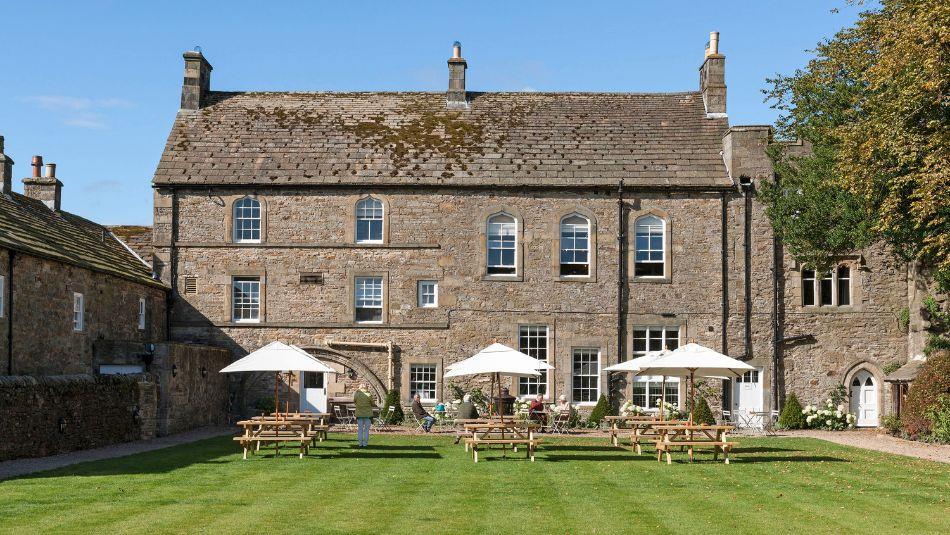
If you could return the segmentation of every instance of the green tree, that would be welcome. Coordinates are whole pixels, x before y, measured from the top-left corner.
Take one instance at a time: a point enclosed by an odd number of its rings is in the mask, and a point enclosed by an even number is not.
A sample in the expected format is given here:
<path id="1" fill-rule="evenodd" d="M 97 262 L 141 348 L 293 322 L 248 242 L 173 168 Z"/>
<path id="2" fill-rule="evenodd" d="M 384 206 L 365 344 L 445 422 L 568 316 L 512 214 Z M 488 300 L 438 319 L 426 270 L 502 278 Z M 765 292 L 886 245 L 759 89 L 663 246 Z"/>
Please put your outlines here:
<path id="1" fill-rule="evenodd" d="M 611 407 L 607 397 L 603 394 L 601 394 L 596 404 L 588 418 L 588 425 L 598 425 L 603 421 L 604 417 L 611 414 Z"/>
<path id="2" fill-rule="evenodd" d="M 798 399 L 795 393 L 791 393 L 786 400 L 781 411 L 778 422 L 778 426 L 782 429 L 803 429 L 807 427 L 807 423 L 803 412 L 803 408 Z"/>
<path id="3" fill-rule="evenodd" d="M 696 403 L 696 406 L 693 415 L 693 423 L 698 424 L 713 425 L 716 423 L 715 418 L 705 397 L 699 397 Z"/>
<path id="4" fill-rule="evenodd" d="M 884 239 L 899 257 L 932 267 L 942 292 L 950 289 L 950 75 L 950 3 L 940 0 L 882 0 L 879 8 L 863 12 L 855 25 L 818 44 L 809 65 L 789 76 L 776 76 L 765 94 L 781 114 L 775 128 L 780 137 L 797 137 L 811 143 L 815 152 L 810 156 L 793 156 L 779 146 L 771 151 L 780 183 L 763 188 L 762 196 L 778 233 L 796 258 L 822 269 L 828 266 L 821 259 L 863 246 L 875 239 Z"/>
<path id="5" fill-rule="evenodd" d="M 392 424 L 400 424 L 404 419 L 404 415 L 402 407 L 400 403 L 400 393 L 398 389 L 393 389 L 388 391 L 381 409 L 381 414 L 385 416 L 388 414 L 389 408 L 391 406 L 395 407 L 393 415 L 387 423 Z"/>

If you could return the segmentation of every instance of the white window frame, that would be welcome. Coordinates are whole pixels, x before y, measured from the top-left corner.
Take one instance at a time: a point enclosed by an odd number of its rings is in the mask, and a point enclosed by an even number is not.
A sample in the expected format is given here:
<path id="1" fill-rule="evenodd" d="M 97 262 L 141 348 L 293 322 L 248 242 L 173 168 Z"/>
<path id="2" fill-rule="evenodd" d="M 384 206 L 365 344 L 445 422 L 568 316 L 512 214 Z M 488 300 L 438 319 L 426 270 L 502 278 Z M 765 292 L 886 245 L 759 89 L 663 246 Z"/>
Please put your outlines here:
<path id="1" fill-rule="evenodd" d="M 83 332 L 85 325 L 84 316 L 85 311 L 84 302 L 84 294 L 77 292 L 73 292 L 73 332 Z"/>
<path id="2" fill-rule="evenodd" d="M 590 277 L 591 273 L 591 221 L 586 217 L 575 212 L 561 219 L 559 226 L 559 274 L 563 277 Z M 564 274 L 565 266 L 576 266 L 581 265 L 586 266 L 586 274 Z M 580 238 L 586 242 L 586 247 L 578 248 L 577 243 Z M 577 257 L 582 254 L 587 258 L 584 262 L 577 261 Z M 571 219 L 579 220 L 584 223 L 567 222 Z M 571 261 L 565 261 L 565 253 L 570 257 Z"/>
<path id="3" fill-rule="evenodd" d="M 234 243 L 261 243 L 262 231 L 262 217 L 263 213 L 261 201 L 248 196 L 246 196 L 235 201 L 232 208 L 232 239 Z"/>
<path id="4" fill-rule="evenodd" d="M 385 208 L 381 200 L 375 198 L 370 196 L 358 200 L 356 204 L 356 217 L 354 233 L 356 243 L 371 244 L 380 244 L 384 242 L 385 228 Z M 367 237 L 360 239 L 360 230 L 361 222 L 366 222 L 367 228 Z M 373 238 L 374 222 L 378 222 L 379 238 Z"/>
<path id="5" fill-rule="evenodd" d="M 378 324 L 383 322 L 384 281 L 382 276 L 376 275 L 358 276 L 354 277 L 354 320 L 357 323 L 372 324 Z M 358 319 L 359 311 L 364 309 L 369 310 L 379 310 L 379 319 L 365 320 Z M 369 295 L 365 292 L 373 292 Z"/>
<path id="6" fill-rule="evenodd" d="M 639 357 L 656 350 L 667 349 L 673 350 L 679 347 L 682 334 L 682 326 L 635 326 L 633 330 L 633 345 L 635 349 L 638 340 L 645 340 L 645 349 L 641 350 L 634 349 L 633 356 Z M 663 376 L 634 376 L 633 381 L 633 389 L 644 383 L 646 404 L 643 408 L 656 409 L 656 395 L 651 395 L 651 389 L 655 386 L 660 389 L 664 400 L 668 400 L 674 396 L 677 405 L 679 401 L 679 379 L 674 377 L 667 377 L 665 390 L 662 384 Z M 657 338 L 651 335 L 655 333 L 659 334 L 660 347 L 651 349 L 651 341 Z M 676 331 L 675 344 L 669 344 L 673 339 L 667 331 Z M 637 338 L 637 331 L 645 331 L 645 338 Z"/>
<path id="7" fill-rule="evenodd" d="M 544 362 L 550 362 L 551 353 L 551 346 L 550 327 L 546 325 L 519 325 L 518 340 L 519 351 Z M 539 370 L 542 375 L 535 377 L 519 377 L 518 384 L 518 398 L 534 397 L 540 392 L 544 399 L 549 399 L 550 390 L 548 370 Z M 542 355 L 539 341 L 544 339 L 544 346 Z M 537 334 L 543 330 L 543 336 Z"/>
<path id="8" fill-rule="evenodd" d="M 634 227 L 634 277 L 645 279 L 660 279 L 666 277 L 666 258 L 667 224 L 666 220 L 656 215 L 649 214 L 637 217 Z M 658 264 L 662 267 L 660 275 L 643 275 L 637 274 L 637 264 Z M 658 228 L 661 240 L 660 248 L 656 249 L 651 245 Z M 641 235 L 641 228 L 648 244 L 645 249 L 641 248 L 639 243 Z M 643 260 L 638 259 L 641 252 L 647 253 L 647 259 Z M 653 258 L 658 252 L 659 260 Z M 660 222 L 658 226 L 653 220 Z"/>
<path id="9" fill-rule="evenodd" d="M 486 275 L 491 276 L 505 277 L 518 276 L 518 249 L 519 245 L 518 234 L 518 219 L 514 216 L 504 212 L 490 215 L 486 222 Z M 499 263 L 492 263 L 492 251 L 499 251 Z M 504 259 L 506 251 L 511 251 L 511 264 L 505 263 Z M 493 268 L 497 272 L 492 272 Z"/>
<path id="10" fill-rule="evenodd" d="M 421 280 L 417 282 L 417 302 L 419 307 L 424 308 L 438 308 L 438 282 L 435 280 Z M 430 287 L 432 291 L 428 291 Z"/>
<path id="11" fill-rule="evenodd" d="M 138 331 L 144 331 L 146 327 L 146 319 L 147 303 L 146 298 L 143 297 L 139 299 L 138 308 Z"/>
<path id="12" fill-rule="evenodd" d="M 419 393 L 421 402 L 433 402 L 437 401 L 438 391 L 438 369 L 437 364 L 421 363 L 410 364 L 409 379 L 410 398 Z M 424 385 L 424 390 L 418 390 L 416 385 Z M 427 387 L 431 385 L 431 389 Z M 431 391 L 431 398 L 429 395 Z"/>
<path id="13" fill-rule="evenodd" d="M 261 276 L 233 276 L 231 282 L 231 318 L 233 323 L 260 323 L 261 319 L 261 309 L 263 285 Z M 247 289 L 241 288 L 239 289 L 239 285 L 247 285 Z M 243 313 L 239 313 L 239 311 L 247 311 L 247 314 Z"/>
<path id="14" fill-rule="evenodd" d="M 665 389 L 663 388 L 663 376 L 633 376 L 633 392 L 631 399 L 636 404 L 646 409 L 658 409 L 656 401 L 658 397 L 654 391 L 658 389 L 664 400 L 674 405 L 679 406 L 680 400 L 679 392 L 680 380 L 678 377 L 667 376 Z M 637 398 L 642 395 L 647 404 L 640 405 Z M 643 388 L 645 393 L 641 394 L 635 393 L 637 388 Z"/>
<path id="15" fill-rule="evenodd" d="M 571 357 L 572 372 L 571 377 L 571 395 L 572 401 L 581 405 L 596 405 L 599 399 L 601 392 L 601 353 L 600 348 L 592 347 L 576 347 L 572 348 Z M 595 358 L 594 365 L 596 370 L 592 374 L 588 368 L 587 373 L 577 373 L 578 363 L 577 361 L 579 356 L 591 356 L 592 353 Z M 591 391 L 593 391 L 592 399 L 588 400 L 581 400 L 574 394 L 577 389 Z M 576 381 L 581 378 L 593 378 L 594 385 L 593 389 L 583 386 L 577 386 Z M 583 364 L 581 364 L 581 371 L 583 372 Z"/>
<path id="16" fill-rule="evenodd" d="M 806 308 L 815 308 L 815 309 L 852 306 L 854 301 L 853 283 L 854 271 L 853 266 L 843 263 L 834 266 L 823 278 L 819 278 L 817 270 L 805 266 L 800 270 L 801 292 L 801 305 Z M 840 286 L 842 281 L 846 281 L 848 290 L 848 303 L 840 304 Z M 822 289 L 822 283 L 826 280 L 830 281 L 830 287 L 829 291 L 831 299 L 831 303 L 822 303 L 822 296 L 826 294 Z M 805 289 L 810 284 L 812 288 L 812 303 L 805 303 Z M 838 271 L 842 268 L 848 268 L 848 277 L 841 277 Z M 806 276 L 806 273 L 811 273 L 811 276 Z"/>

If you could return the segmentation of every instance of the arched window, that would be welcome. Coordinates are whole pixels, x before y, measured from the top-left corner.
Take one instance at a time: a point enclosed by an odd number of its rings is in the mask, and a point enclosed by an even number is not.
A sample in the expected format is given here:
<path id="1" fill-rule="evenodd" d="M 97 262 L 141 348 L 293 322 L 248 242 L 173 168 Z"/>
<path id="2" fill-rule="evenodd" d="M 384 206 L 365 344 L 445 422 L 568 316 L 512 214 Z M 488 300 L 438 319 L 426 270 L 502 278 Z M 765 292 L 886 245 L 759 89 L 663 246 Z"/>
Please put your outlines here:
<path id="1" fill-rule="evenodd" d="M 356 206 L 356 243 L 383 243 L 383 222 L 384 212 L 383 205 L 381 201 L 371 197 L 360 199 Z"/>
<path id="2" fill-rule="evenodd" d="M 235 202 L 233 206 L 233 241 L 236 243 L 261 243 L 261 203 L 257 200 L 249 197 L 245 197 Z"/>
<path id="3" fill-rule="evenodd" d="M 517 224 L 515 218 L 505 213 L 490 216 L 487 222 L 487 275 L 512 275 L 516 274 Z"/>
<path id="4" fill-rule="evenodd" d="M 560 223 L 560 275 L 565 276 L 588 276 L 590 272 L 590 222 L 585 218 L 575 213 L 562 219 Z"/>
<path id="5" fill-rule="evenodd" d="M 635 265 L 634 276 L 639 277 L 665 277 L 665 220 L 653 215 L 647 215 L 637 219 L 635 226 Z"/>

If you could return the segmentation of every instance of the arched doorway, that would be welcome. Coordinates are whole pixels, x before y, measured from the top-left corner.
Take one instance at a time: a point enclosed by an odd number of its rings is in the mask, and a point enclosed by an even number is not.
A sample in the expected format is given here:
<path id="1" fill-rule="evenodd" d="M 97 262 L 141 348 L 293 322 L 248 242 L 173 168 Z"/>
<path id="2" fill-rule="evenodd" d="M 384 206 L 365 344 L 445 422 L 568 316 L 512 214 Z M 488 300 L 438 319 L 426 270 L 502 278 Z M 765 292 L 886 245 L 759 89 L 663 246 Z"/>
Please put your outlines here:
<path id="1" fill-rule="evenodd" d="M 863 369 L 855 373 L 851 380 L 850 389 L 850 411 L 856 415 L 856 425 L 859 427 L 878 427 L 878 384 L 874 377 L 868 370 Z"/>

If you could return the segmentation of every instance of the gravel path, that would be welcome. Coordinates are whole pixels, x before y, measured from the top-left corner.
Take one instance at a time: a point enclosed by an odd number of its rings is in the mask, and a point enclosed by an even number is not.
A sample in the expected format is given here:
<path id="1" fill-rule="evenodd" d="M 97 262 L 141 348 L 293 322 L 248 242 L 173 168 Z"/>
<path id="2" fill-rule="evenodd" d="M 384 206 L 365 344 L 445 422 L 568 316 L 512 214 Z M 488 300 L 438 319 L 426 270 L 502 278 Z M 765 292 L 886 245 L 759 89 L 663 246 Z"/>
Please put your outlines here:
<path id="1" fill-rule="evenodd" d="M 950 463 L 950 445 L 941 445 L 900 439 L 875 430 L 860 430 L 838 431 L 806 430 L 782 432 L 783 436 L 800 436 L 816 438 L 839 444 L 939 462 Z"/>
<path id="2" fill-rule="evenodd" d="M 141 441 L 118 444 L 95 449 L 72 452 L 47 457 L 20 459 L 0 462 L 0 480 L 8 479 L 35 472 L 45 471 L 84 462 L 121 457 L 160 449 L 210 438 L 234 433 L 234 428 L 206 427 L 178 434 L 162 437 L 147 441 Z"/>

